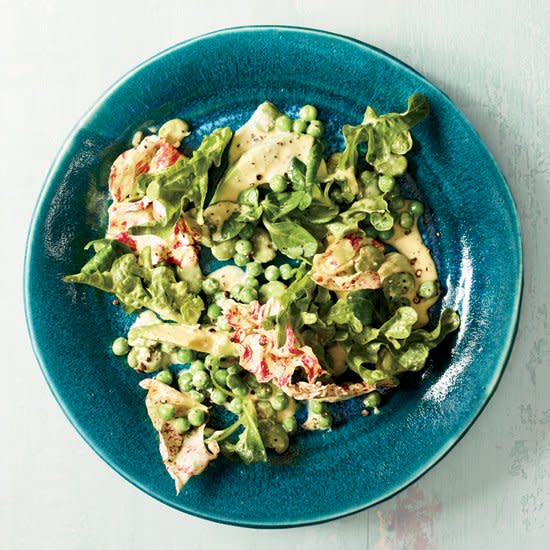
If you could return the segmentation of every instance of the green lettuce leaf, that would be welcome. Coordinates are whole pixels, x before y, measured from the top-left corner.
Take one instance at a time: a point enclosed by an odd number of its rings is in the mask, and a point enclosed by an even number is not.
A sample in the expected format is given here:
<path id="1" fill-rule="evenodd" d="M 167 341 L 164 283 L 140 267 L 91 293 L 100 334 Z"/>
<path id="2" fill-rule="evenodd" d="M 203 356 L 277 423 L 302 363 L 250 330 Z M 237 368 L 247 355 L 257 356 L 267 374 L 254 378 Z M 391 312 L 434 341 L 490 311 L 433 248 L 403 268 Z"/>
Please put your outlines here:
<path id="1" fill-rule="evenodd" d="M 288 219 L 278 222 L 271 222 L 264 216 L 262 219 L 264 225 L 268 232 L 275 247 L 283 254 L 292 259 L 310 258 L 317 252 L 319 245 L 318 240 L 308 231 L 300 225 Z"/>
<path id="2" fill-rule="evenodd" d="M 232 136 L 232 131 L 228 128 L 215 129 L 210 135 L 205 137 L 190 159 L 183 158 L 164 170 L 153 174 L 142 174 L 138 179 L 138 184 L 146 188 L 147 197 L 160 201 L 166 211 L 166 216 L 150 225 L 131 228 L 130 233 L 134 234 L 153 233 L 162 236 L 169 230 L 180 216 L 183 210 L 190 203 L 195 206 L 197 213 L 197 220 L 199 224 L 203 224 L 203 209 L 208 188 L 208 172 L 211 167 L 220 165 L 223 153 Z"/>
<path id="3" fill-rule="evenodd" d="M 366 109 L 362 123 L 357 126 L 346 125 L 342 128 L 346 147 L 339 157 L 331 179 L 345 182 L 353 194 L 358 194 L 361 187 L 356 177 L 356 170 L 359 156 L 358 146 L 363 143 L 367 143 L 366 161 L 380 174 L 398 176 L 405 173 L 407 166 L 407 162 L 404 156 L 412 147 L 412 138 L 409 130 L 427 116 L 429 112 L 429 104 L 423 95 L 416 93 L 409 98 L 407 110 L 403 113 L 390 113 L 379 116 L 375 110 L 370 106 Z"/>
<path id="4" fill-rule="evenodd" d="M 139 264 L 138 260 L 131 252 L 120 256 L 114 260 L 110 266 L 106 267 L 102 264 L 103 271 L 82 272 L 64 277 L 65 282 L 85 284 L 115 295 L 126 311 L 130 313 L 145 308 L 155 312 L 163 319 L 188 324 L 193 324 L 197 322 L 204 307 L 204 303 L 200 297 L 189 293 L 188 286 L 184 281 L 178 281 L 172 268 L 166 266 L 148 267 Z M 105 248 L 102 248 L 97 254 L 101 254 Z"/>

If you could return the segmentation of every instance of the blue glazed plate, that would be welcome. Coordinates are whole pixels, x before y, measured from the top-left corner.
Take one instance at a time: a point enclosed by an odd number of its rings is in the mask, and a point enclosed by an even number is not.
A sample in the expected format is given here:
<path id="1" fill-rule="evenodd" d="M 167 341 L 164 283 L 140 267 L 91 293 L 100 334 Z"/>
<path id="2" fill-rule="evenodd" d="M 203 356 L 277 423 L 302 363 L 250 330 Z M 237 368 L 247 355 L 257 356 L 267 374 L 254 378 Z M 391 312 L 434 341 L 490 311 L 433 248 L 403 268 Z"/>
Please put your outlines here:
<path id="1" fill-rule="evenodd" d="M 282 527 L 320 522 L 358 511 L 393 495 L 423 474 L 451 449 L 478 416 L 498 383 L 513 341 L 520 302 L 522 274 L 519 228 L 513 201 L 499 168 L 473 128 L 448 98 L 418 73 L 381 51 L 351 39 L 314 30 L 278 27 L 256 27 L 225 30 L 184 42 L 150 59 L 117 82 L 74 128 L 50 170 L 34 214 L 27 245 L 24 288 L 27 320 L 34 350 L 52 392 L 72 424 L 96 452 L 122 476 L 152 496 L 177 509 L 212 520 L 245 526 Z M 157 437 L 147 418 L 138 375 L 110 353 L 110 341 L 126 329 L 130 319 L 117 315 L 108 297 L 93 289 L 64 284 L 60 277 L 78 271 L 85 258 L 83 245 L 106 229 L 106 182 L 110 163 L 127 146 L 134 132 L 178 115 L 193 123 L 196 141 L 216 126 L 242 124 L 260 102 L 268 99 L 294 114 L 301 103 L 317 104 L 322 119 L 326 120 L 330 147 L 340 146 L 338 132 L 344 122 L 357 123 L 368 103 L 381 112 L 404 109 L 408 96 L 416 90 L 428 96 L 432 109 L 429 119 L 414 129 L 416 146 L 410 155 L 411 184 L 408 191 L 428 206 L 422 230 L 432 249 L 446 290 L 443 305 L 459 309 L 463 321 L 460 331 L 434 352 L 424 373 L 404 378 L 402 386 L 389 397 L 380 415 L 360 416 L 357 401 L 337 406 L 338 427 L 328 432 L 299 433 L 285 455 L 251 467 L 220 458 L 200 476 L 192 479 L 178 497 L 159 457 Z"/>

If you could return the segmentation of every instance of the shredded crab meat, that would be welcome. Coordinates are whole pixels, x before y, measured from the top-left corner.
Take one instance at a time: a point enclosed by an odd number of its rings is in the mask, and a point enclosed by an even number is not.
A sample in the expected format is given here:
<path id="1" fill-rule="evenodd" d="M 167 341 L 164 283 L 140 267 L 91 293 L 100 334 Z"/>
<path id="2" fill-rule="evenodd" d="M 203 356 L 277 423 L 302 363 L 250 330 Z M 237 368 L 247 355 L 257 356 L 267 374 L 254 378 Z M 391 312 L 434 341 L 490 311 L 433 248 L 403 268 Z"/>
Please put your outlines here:
<path id="1" fill-rule="evenodd" d="M 186 415 L 191 408 L 200 408 L 206 411 L 206 407 L 193 400 L 188 394 L 180 392 L 154 379 L 147 379 L 140 383 L 141 387 L 148 390 L 146 401 L 147 410 L 153 425 L 159 434 L 159 448 L 162 459 L 169 474 L 174 480 L 176 489 L 178 493 L 191 477 L 202 473 L 209 463 L 219 455 L 219 445 L 214 441 L 204 444 L 204 424 L 182 435 L 175 430 L 171 420 L 166 421 L 161 418 L 158 412 L 159 405 L 169 403 L 175 407 L 175 418 Z"/>
<path id="2" fill-rule="evenodd" d="M 313 259 L 312 272 L 312 278 L 318 285 L 333 291 L 354 291 L 364 289 L 376 289 L 381 287 L 381 279 L 376 271 L 362 271 L 358 268 L 359 252 L 365 245 L 383 249 L 383 245 L 374 239 L 369 239 L 357 234 L 352 234 L 330 244 L 324 253 L 315 255 Z"/>
<path id="3" fill-rule="evenodd" d="M 388 388 L 396 386 L 393 382 L 386 380 L 375 384 L 370 384 L 364 381 L 360 382 L 337 384 L 332 383 L 328 384 L 323 384 L 319 382 L 314 383 L 300 382 L 287 386 L 284 390 L 287 394 L 298 400 L 308 400 L 315 399 L 320 401 L 333 402 L 342 401 L 366 394 L 380 388 Z"/>
<path id="4" fill-rule="evenodd" d="M 241 367 L 254 374 L 260 382 L 274 381 L 282 389 L 290 384 L 293 375 L 297 369 L 303 369 L 309 382 L 314 382 L 321 374 L 325 373 L 313 351 L 309 346 L 301 346 L 290 326 L 286 326 L 286 343 L 282 346 L 277 346 L 277 337 L 275 329 L 263 329 L 263 322 L 269 317 L 276 314 L 279 308 L 278 302 L 270 298 L 264 306 L 256 302 L 244 305 L 228 299 L 224 305 L 224 319 L 234 330 L 231 338 L 238 349 Z"/>
<path id="5" fill-rule="evenodd" d="M 184 216 L 179 219 L 165 239 L 153 234 L 141 235 L 130 235 L 129 228 L 150 224 L 164 217 L 166 213 L 161 202 L 147 198 L 135 201 L 123 200 L 131 191 L 138 176 L 144 173 L 154 173 L 170 166 L 183 157 L 173 146 L 157 136 L 148 136 L 135 147 L 121 154 L 113 164 L 109 180 L 109 188 L 114 201 L 109 209 L 109 221 L 107 237 L 115 239 L 125 244 L 134 251 L 138 253 L 148 246 L 151 248 L 152 262 L 155 265 L 162 261 L 182 267 L 198 265 L 199 255 L 197 244 L 198 235 Z"/>
<path id="6" fill-rule="evenodd" d="M 165 140 L 155 135 L 146 137 L 134 147 L 120 154 L 112 165 L 109 177 L 109 190 L 114 201 L 119 202 L 126 200 L 133 190 L 135 182 L 139 175 L 147 173 L 154 173 L 170 166 L 184 156 Z"/>

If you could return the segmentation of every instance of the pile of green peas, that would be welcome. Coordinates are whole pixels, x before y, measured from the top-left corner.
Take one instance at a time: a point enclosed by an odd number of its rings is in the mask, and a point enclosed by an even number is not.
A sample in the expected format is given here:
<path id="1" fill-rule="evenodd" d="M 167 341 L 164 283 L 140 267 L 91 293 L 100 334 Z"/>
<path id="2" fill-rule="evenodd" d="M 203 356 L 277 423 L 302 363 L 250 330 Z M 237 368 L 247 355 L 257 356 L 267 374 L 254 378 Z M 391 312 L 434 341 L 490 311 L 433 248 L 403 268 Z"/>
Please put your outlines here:
<path id="1" fill-rule="evenodd" d="M 276 129 L 282 132 L 293 132 L 303 134 L 305 133 L 315 138 L 321 138 L 324 132 L 324 125 L 318 118 L 318 111 L 313 105 L 305 104 L 299 111 L 298 118 L 293 120 L 287 115 L 280 115 L 275 121 L 275 125 Z"/>

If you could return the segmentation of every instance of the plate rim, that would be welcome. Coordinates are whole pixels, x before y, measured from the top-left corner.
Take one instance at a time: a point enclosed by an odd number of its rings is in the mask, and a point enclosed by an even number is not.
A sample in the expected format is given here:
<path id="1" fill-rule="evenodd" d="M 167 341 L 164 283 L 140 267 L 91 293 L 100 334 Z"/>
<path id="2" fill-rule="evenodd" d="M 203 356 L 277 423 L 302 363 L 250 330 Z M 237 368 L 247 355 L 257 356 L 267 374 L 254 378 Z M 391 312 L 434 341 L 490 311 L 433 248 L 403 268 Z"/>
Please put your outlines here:
<path id="1" fill-rule="evenodd" d="M 86 443 L 104 462 L 124 479 L 154 499 L 174 509 L 203 519 L 228 525 L 264 529 L 290 528 L 319 524 L 356 514 L 381 503 L 403 491 L 430 471 L 462 440 L 482 413 L 493 396 L 501 380 L 511 354 L 518 329 L 524 282 L 523 245 L 517 207 L 509 185 L 493 154 L 469 119 L 444 91 L 415 69 L 382 49 L 361 40 L 341 34 L 316 28 L 287 25 L 244 25 L 223 28 L 189 38 L 166 48 L 144 60 L 128 71 L 107 88 L 73 126 L 59 149 L 46 175 L 35 203 L 26 235 L 23 274 L 23 301 L 26 327 L 33 352 L 49 389 L 68 421 Z M 92 444 L 87 433 L 57 390 L 51 380 L 35 334 L 30 309 L 30 275 L 29 268 L 32 246 L 37 230 L 37 219 L 44 206 L 45 197 L 55 181 L 60 165 L 79 130 L 95 113 L 105 100 L 136 73 L 171 53 L 193 43 L 216 36 L 251 31 L 255 32 L 274 31 L 288 31 L 316 35 L 351 44 L 363 50 L 377 55 L 398 66 L 403 70 L 413 73 L 452 106 L 488 157 L 502 181 L 507 206 L 513 216 L 514 243 L 518 252 L 518 273 L 515 281 L 513 311 L 503 347 L 492 377 L 487 386 L 484 401 L 470 418 L 461 432 L 450 437 L 445 445 L 436 453 L 416 472 L 410 475 L 406 481 L 373 501 L 338 512 L 324 514 L 310 520 L 276 522 L 260 521 L 236 521 L 226 517 L 186 510 L 165 499 L 160 495 L 151 493 L 149 488 L 117 466 L 104 454 L 103 449 Z"/>

